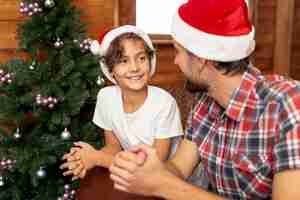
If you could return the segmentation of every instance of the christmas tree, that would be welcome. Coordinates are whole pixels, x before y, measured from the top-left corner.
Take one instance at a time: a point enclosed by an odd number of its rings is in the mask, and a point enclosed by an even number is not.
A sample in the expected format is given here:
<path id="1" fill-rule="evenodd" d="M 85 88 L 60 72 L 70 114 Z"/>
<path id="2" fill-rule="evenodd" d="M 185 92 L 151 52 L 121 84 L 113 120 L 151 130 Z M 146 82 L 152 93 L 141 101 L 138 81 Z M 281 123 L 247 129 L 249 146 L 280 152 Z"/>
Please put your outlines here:
<path id="1" fill-rule="evenodd" d="M 85 141 L 97 147 L 101 147 L 101 136 L 95 126 L 91 123 L 91 119 L 97 93 L 103 82 L 98 59 L 90 53 L 89 49 L 91 41 L 86 35 L 85 27 L 80 20 L 80 11 L 72 4 L 71 0 L 23 0 L 20 4 L 20 12 L 26 16 L 24 21 L 18 25 L 19 51 L 27 53 L 28 59 L 15 58 L 8 62 L 0 65 L 0 196 L 0 200 L 44 200 L 75 199 L 76 189 L 79 185 L 79 181 L 71 183 L 70 178 L 63 177 L 59 168 L 63 154 L 68 152 L 74 141 Z"/>

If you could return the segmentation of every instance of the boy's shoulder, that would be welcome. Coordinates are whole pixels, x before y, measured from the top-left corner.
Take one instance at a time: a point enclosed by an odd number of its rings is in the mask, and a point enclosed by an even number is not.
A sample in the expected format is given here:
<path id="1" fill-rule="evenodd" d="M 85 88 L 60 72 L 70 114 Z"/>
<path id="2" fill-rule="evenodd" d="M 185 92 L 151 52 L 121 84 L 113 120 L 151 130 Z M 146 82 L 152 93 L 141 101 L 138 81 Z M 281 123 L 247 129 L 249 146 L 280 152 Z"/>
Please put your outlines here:
<path id="1" fill-rule="evenodd" d="M 113 85 L 114 86 L 107 86 L 100 89 L 98 93 L 98 98 L 102 97 L 100 98 L 111 97 L 112 95 L 116 95 L 118 91 L 118 87 Z"/>
<path id="2" fill-rule="evenodd" d="M 149 86 L 149 93 L 152 97 L 152 99 L 153 99 L 159 103 L 161 104 L 164 103 L 171 103 L 175 101 L 175 98 L 166 90 L 162 88 L 155 86 Z"/>

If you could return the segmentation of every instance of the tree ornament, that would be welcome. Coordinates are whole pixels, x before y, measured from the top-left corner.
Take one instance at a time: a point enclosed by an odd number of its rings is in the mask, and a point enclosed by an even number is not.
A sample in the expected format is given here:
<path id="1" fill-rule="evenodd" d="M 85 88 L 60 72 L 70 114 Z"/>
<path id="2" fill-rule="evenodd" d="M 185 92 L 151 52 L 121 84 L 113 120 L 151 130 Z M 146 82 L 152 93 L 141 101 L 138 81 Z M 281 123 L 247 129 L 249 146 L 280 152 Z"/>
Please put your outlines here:
<path id="1" fill-rule="evenodd" d="M 16 139 L 16 140 L 20 139 L 22 135 L 20 134 L 20 130 L 21 129 L 17 128 L 15 133 L 13 135 L 14 139 Z"/>
<path id="2" fill-rule="evenodd" d="M 71 138 L 71 134 L 66 127 L 63 132 L 61 134 L 61 139 L 65 140 L 69 140 Z"/>
<path id="3" fill-rule="evenodd" d="M 45 0 L 44 2 L 44 6 L 47 8 L 53 8 L 55 5 L 55 1 L 53 0 Z"/>
<path id="4" fill-rule="evenodd" d="M 60 100 L 56 97 L 50 96 L 42 96 L 41 94 L 37 94 L 39 95 L 36 95 L 35 100 L 36 100 L 36 104 L 42 106 L 46 108 L 53 109 L 55 106 L 59 101 Z"/>
<path id="5" fill-rule="evenodd" d="M 0 178 L 0 187 L 1 187 L 5 185 L 4 180 L 4 179 L 1 175 Z"/>
<path id="6" fill-rule="evenodd" d="M 29 67 L 30 70 L 34 70 L 36 65 L 36 61 L 33 61 Z"/>
<path id="7" fill-rule="evenodd" d="M 67 185 L 64 185 L 64 193 L 62 197 L 58 197 L 57 200 L 71 200 L 75 199 L 76 191 L 74 189 L 73 190 L 69 184 L 65 184 Z"/>
<path id="8" fill-rule="evenodd" d="M 64 42 L 59 39 L 61 38 L 57 38 L 54 44 L 54 47 L 58 49 L 63 47 L 64 43 Z"/>
<path id="9" fill-rule="evenodd" d="M 21 2 L 20 3 L 20 7 L 19 11 L 23 14 L 26 15 L 31 16 L 38 13 L 43 11 L 39 3 L 38 2 L 30 3 L 28 3 L 23 1 Z"/>
<path id="10" fill-rule="evenodd" d="M 41 167 L 40 167 L 38 171 L 37 170 L 36 174 L 39 179 L 41 179 L 45 178 L 47 174 L 45 170 Z"/>
<path id="11" fill-rule="evenodd" d="M 3 84 L 7 84 L 12 83 L 12 79 L 14 78 L 14 74 L 12 73 L 7 73 L 3 71 L 5 70 L 0 69 L 0 85 Z"/>
<path id="12" fill-rule="evenodd" d="M 102 86 L 105 82 L 104 78 L 100 76 L 98 76 L 97 83 L 97 85 Z"/>
<path id="13" fill-rule="evenodd" d="M 88 39 L 84 39 L 79 45 L 80 49 L 82 53 L 86 53 L 90 51 L 90 49 L 92 41 L 90 38 L 86 38 Z"/>

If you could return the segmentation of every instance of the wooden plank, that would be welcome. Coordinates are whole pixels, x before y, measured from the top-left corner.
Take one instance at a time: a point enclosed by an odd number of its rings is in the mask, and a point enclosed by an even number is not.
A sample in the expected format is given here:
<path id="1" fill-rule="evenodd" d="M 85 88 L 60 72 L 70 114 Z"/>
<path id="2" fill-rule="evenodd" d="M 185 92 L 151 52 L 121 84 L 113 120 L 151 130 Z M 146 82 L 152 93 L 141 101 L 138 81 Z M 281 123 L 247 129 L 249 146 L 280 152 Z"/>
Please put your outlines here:
<path id="1" fill-rule="evenodd" d="M 173 85 L 179 84 L 177 83 L 181 82 L 186 79 L 183 73 L 157 73 L 150 82 L 150 84 L 162 86 Z"/>
<path id="2" fill-rule="evenodd" d="M 114 5 L 113 14 L 113 23 L 114 27 L 116 27 L 120 26 L 120 0 L 114 0 L 114 4 L 112 5 Z"/>
<path id="3" fill-rule="evenodd" d="M 258 1 L 256 0 L 250 0 L 249 3 L 249 15 L 251 16 L 249 16 L 251 20 L 253 25 L 256 27 L 258 20 L 257 22 L 258 18 Z"/>
<path id="4" fill-rule="evenodd" d="M 19 1 L 7 0 L 0 0 L 0 21 L 7 20 L 20 20 L 24 18 L 24 17 L 19 11 Z"/>
<path id="5" fill-rule="evenodd" d="M 291 56 L 293 28 L 295 4 L 295 0 L 286 0 L 288 1 L 277 0 L 276 23 L 276 40 L 274 52 L 274 72 L 277 73 L 284 75 L 290 75 L 291 69 Z"/>
<path id="6" fill-rule="evenodd" d="M 135 25 L 136 23 L 136 0 L 119 0 L 120 16 L 120 25 L 130 24 Z"/>
<path id="7" fill-rule="evenodd" d="M 0 29 L 0 49 L 8 49 L 6 48 L 12 49 L 16 48 L 18 44 L 16 36 L 17 23 L 20 23 L 17 21 L 0 21 L 0 27 L 4 27 Z"/>
<path id="8" fill-rule="evenodd" d="M 98 0 L 84 0 L 86 1 L 79 0 L 75 0 L 74 3 L 83 13 L 82 18 L 83 22 L 87 24 L 88 32 L 90 37 L 95 38 L 97 38 L 100 32 L 102 32 L 112 28 L 114 24 L 113 15 L 114 9 L 114 5 L 112 1 Z"/>

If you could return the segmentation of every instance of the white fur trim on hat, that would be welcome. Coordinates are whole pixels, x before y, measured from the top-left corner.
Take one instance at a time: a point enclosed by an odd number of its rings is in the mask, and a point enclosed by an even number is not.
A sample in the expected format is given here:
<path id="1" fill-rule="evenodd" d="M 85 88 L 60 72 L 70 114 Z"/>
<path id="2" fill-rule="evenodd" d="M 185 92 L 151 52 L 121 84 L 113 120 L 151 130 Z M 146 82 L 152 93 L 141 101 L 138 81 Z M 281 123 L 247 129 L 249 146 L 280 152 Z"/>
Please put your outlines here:
<path id="1" fill-rule="evenodd" d="M 97 40 L 93 40 L 91 43 L 90 50 L 91 51 L 93 55 L 101 56 L 103 53 L 101 50 L 101 48 L 99 42 Z"/>
<path id="2" fill-rule="evenodd" d="M 248 56 L 253 52 L 255 48 L 255 44 L 254 35 L 255 34 L 254 27 L 252 27 L 252 30 L 249 34 L 241 36 L 220 36 L 212 34 L 206 33 L 202 31 L 192 27 L 182 20 L 177 11 L 172 19 L 171 33 L 174 39 L 189 51 L 198 56 L 210 60 L 224 62 L 228 62 L 240 60 Z"/>
<path id="3" fill-rule="evenodd" d="M 146 33 L 135 26 L 129 25 L 125 25 L 120 27 L 119 27 L 112 30 L 105 35 L 101 44 L 98 43 L 98 46 L 96 43 L 91 45 L 91 49 L 92 53 L 95 52 L 95 55 L 105 56 L 109 47 L 110 47 L 111 42 L 117 37 L 125 33 L 134 33 L 141 37 L 144 40 L 151 50 L 155 51 L 152 42 L 150 38 Z M 108 69 L 107 65 L 102 61 L 100 61 L 101 69 L 104 74 L 109 80 L 115 84 L 117 84 L 116 80 L 114 79 Z M 153 76 L 155 72 L 156 68 L 156 55 L 154 54 L 151 60 L 151 63 L 150 76 Z"/>

